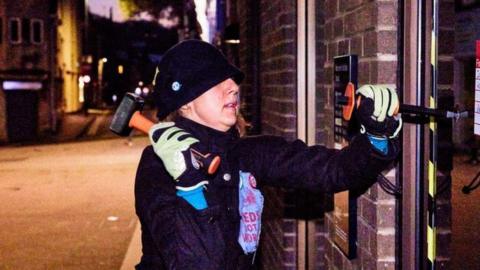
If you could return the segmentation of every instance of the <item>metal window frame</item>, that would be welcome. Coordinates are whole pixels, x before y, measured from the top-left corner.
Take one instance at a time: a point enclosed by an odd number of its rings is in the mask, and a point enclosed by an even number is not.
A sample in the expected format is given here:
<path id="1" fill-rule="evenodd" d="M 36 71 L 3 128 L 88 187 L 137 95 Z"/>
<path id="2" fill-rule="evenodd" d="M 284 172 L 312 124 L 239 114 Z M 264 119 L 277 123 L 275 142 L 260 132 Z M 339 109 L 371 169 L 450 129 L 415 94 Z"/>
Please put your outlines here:
<path id="1" fill-rule="evenodd" d="M 297 0 L 297 138 L 304 141 L 308 145 L 314 145 L 316 142 L 316 51 L 316 27 L 315 0 Z M 315 265 L 315 221 L 298 220 L 297 227 L 297 269 L 312 269 Z"/>
<path id="2" fill-rule="evenodd" d="M 427 269 L 427 232 L 426 228 L 427 220 L 427 184 L 430 180 L 428 176 L 428 157 L 432 158 L 431 149 L 436 147 L 431 145 L 432 138 L 428 134 L 429 127 L 425 125 L 404 125 L 403 132 L 401 177 L 403 184 L 401 239 L 402 250 L 401 255 L 401 269 Z M 424 107 L 429 103 L 429 98 L 432 93 L 432 83 L 435 79 L 431 66 L 432 54 L 436 52 L 433 47 L 431 34 L 432 30 L 432 6 L 433 0 L 421 1 L 405 0 L 403 7 L 404 15 L 403 27 L 404 31 L 403 50 L 403 104 L 413 104 Z"/>

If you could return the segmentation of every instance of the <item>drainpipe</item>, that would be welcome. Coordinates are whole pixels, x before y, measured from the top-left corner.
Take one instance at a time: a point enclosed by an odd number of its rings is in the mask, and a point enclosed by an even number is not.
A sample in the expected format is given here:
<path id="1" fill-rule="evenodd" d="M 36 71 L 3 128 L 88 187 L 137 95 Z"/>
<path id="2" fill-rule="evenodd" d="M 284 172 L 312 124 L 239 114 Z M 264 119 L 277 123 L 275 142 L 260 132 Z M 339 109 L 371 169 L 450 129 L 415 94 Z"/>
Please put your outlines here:
<path id="1" fill-rule="evenodd" d="M 56 0 L 52 0 L 50 3 L 49 26 L 50 26 L 49 37 L 49 71 L 49 116 L 50 128 L 52 133 L 57 133 L 57 123 L 56 100 L 56 89 L 55 85 L 56 65 L 56 40 L 57 18 L 57 4 Z"/>

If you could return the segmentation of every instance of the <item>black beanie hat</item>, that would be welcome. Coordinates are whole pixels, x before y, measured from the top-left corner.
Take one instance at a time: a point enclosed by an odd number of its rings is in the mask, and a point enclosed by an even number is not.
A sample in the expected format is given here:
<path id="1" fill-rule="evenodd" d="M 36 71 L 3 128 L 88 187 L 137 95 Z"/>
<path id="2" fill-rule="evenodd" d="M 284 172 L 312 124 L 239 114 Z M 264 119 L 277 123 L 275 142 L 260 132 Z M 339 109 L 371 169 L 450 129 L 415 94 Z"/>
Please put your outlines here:
<path id="1" fill-rule="evenodd" d="M 157 117 L 162 119 L 172 112 L 196 98 L 214 86 L 231 77 L 238 84 L 243 80 L 244 74 L 234 66 L 230 64 L 223 54 L 217 49 L 209 43 L 197 40 L 187 40 L 176 45 L 167 51 L 158 65 L 155 76 L 154 81 L 153 99 L 158 110 Z"/>

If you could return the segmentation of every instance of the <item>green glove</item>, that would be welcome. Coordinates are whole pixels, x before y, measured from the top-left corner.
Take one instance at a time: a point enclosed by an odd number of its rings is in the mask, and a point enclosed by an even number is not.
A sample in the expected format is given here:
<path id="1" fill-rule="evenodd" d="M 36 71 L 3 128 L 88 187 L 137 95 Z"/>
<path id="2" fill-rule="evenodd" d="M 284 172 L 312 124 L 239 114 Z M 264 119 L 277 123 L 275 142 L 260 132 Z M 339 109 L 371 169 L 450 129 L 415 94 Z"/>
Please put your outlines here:
<path id="1" fill-rule="evenodd" d="M 361 132 L 378 137 L 382 137 L 393 138 L 397 137 L 402 126 L 402 120 L 400 115 L 393 115 L 398 111 L 399 105 L 398 95 L 395 90 L 386 86 L 378 85 L 365 85 L 356 90 L 356 94 L 362 96 L 360 104 L 357 109 L 358 109 L 357 117 L 361 126 Z"/>
<path id="2" fill-rule="evenodd" d="M 188 133 L 181 129 L 175 126 L 174 122 L 162 122 L 152 126 L 149 132 L 149 137 L 155 153 L 162 161 L 166 170 L 173 178 L 177 183 L 176 185 L 178 190 L 189 191 L 208 183 L 205 175 L 200 169 L 200 167 L 190 150 L 191 146 L 199 142 L 199 140 L 193 137 Z"/>

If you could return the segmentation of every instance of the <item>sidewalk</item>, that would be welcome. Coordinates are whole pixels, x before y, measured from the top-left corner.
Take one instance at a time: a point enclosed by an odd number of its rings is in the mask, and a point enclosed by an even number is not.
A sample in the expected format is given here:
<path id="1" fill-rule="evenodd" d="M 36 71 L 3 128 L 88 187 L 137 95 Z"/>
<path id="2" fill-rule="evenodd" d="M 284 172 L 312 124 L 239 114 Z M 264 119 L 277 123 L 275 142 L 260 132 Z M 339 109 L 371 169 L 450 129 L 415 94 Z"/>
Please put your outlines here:
<path id="1" fill-rule="evenodd" d="M 115 111 L 111 110 L 89 110 L 87 114 L 81 113 L 65 114 L 61 121 L 58 133 L 56 135 L 46 139 L 45 143 L 55 143 L 72 141 L 116 138 L 119 136 L 110 131 L 109 127 Z M 137 222 L 132 236 L 120 268 L 122 270 L 133 269 L 140 260 L 142 255 L 141 250 L 141 241 L 140 224 Z M 153 122 L 156 119 L 155 110 L 146 110 L 141 113 Z M 144 136 L 146 135 L 134 130 L 133 130 L 129 137 L 138 136 Z"/>
<path id="2" fill-rule="evenodd" d="M 38 139 L 38 143 L 54 143 L 100 139 L 116 138 L 119 136 L 110 131 L 109 127 L 115 111 L 110 109 L 89 109 L 87 114 L 81 112 L 64 114 L 60 121 L 59 128 L 56 134 L 45 135 Z M 156 119 L 154 110 L 146 110 L 141 113 L 153 121 Z M 129 136 L 144 136 L 139 132 L 134 130 Z"/>

